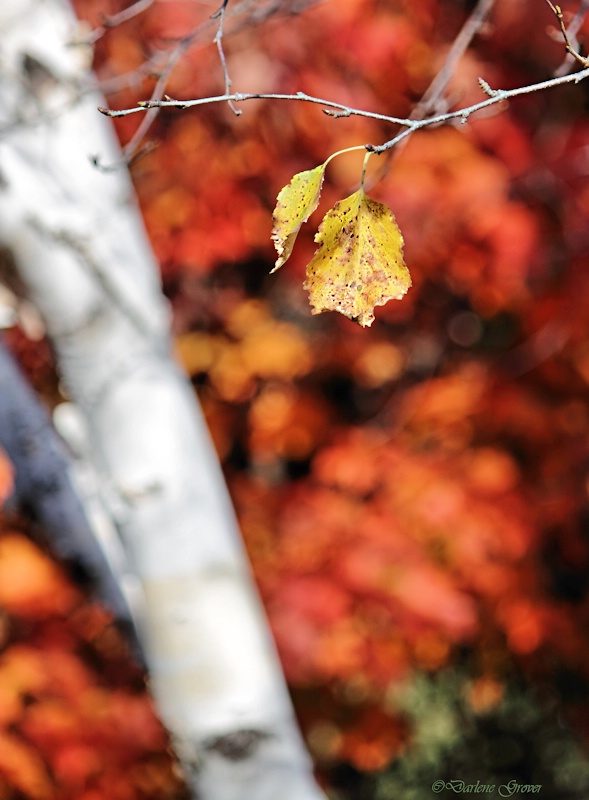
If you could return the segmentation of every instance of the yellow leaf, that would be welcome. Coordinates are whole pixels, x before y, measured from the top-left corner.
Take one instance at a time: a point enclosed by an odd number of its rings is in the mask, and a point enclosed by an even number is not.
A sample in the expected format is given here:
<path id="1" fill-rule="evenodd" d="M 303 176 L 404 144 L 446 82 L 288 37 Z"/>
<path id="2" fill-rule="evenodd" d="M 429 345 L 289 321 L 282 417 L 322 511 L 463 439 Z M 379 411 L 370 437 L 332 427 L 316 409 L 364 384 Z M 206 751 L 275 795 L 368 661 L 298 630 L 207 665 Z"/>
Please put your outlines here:
<path id="1" fill-rule="evenodd" d="M 302 224 L 306 221 L 318 206 L 326 165 L 322 164 L 314 169 L 302 172 L 295 175 L 287 186 L 282 189 L 279 194 L 273 216 L 274 225 L 272 235 L 278 255 L 273 272 L 282 266 L 289 258 L 297 236 Z"/>
<path id="2" fill-rule="evenodd" d="M 333 309 L 365 326 L 370 326 L 374 319 L 374 306 L 384 304 L 391 299 L 401 299 L 411 285 L 411 278 L 402 256 L 403 237 L 390 210 L 385 206 L 371 199 L 361 189 L 338 203 L 325 216 L 315 237 L 320 245 L 307 269 L 307 278 L 304 286 L 309 292 L 314 314 Z"/>

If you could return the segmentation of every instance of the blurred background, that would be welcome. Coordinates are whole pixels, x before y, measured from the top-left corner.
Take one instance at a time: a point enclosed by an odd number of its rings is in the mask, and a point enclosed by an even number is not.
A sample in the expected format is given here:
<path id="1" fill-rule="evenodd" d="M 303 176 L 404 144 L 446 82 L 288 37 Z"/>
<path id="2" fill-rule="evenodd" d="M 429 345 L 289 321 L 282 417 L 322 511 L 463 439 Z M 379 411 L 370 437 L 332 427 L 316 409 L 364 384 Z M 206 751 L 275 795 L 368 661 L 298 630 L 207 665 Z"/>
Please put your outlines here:
<path id="1" fill-rule="evenodd" d="M 295 172 L 315 167 L 338 149 L 391 139 L 395 126 L 355 117 L 331 119 L 317 105 L 264 100 L 242 103 L 239 118 L 223 103 L 159 113 L 131 162 L 132 175 L 171 306 L 177 352 L 202 403 L 226 476 L 302 727 L 323 784 L 333 800 L 426 800 L 434 780 L 542 785 L 542 800 L 581 800 L 589 791 L 589 330 L 589 115 L 587 82 L 528 95 L 473 116 L 465 125 L 428 128 L 393 153 L 372 158 L 368 193 L 391 208 L 402 230 L 413 287 L 404 299 L 379 309 L 367 330 L 334 313 L 312 316 L 302 284 L 322 213 L 358 187 L 363 153 L 351 153 L 329 163 L 319 210 L 302 229 L 289 264 L 272 276 L 271 216 L 277 194 Z M 13 520 L 5 520 L 0 545 L 0 798 L 183 798 L 163 733 L 145 696 L 142 679 L 102 610 L 83 603 L 77 590 Z M 242 3 L 243 15 L 227 14 L 224 47 L 235 92 L 300 92 L 385 114 L 408 117 L 440 69 L 452 43 L 476 3 L 457 0 L 326 0 L 302 3 Z M 157 0 L 142 14 L 105 32 L 95 43 L 94 64 L 113 109 L 147 99 L 179 40 L 196 33 L 167 80 L 166 93 L 177 100 L 223 94 L 225 81 L 213 39 L 215 2 Z M 561 65 L 566 52 L 553 15 L 544 0 L 498 0 L 453 74 L 437 110 L 467 106 L 484 99 L 477 77 L 504 90 L 549 79 Z M 50 348 L 14 327 L 7 338 L 37 391 L 51 406 L 61 399 Z M 77 0 L 81 39 L 122 7 L 116 0 Z M 136 115 L 115 122 L 122 144 L 129 143 L 142 119 Z M 564 2 L 565 22 L 581 3 Z M 589 18 L 579 29 L 580 48 L 589 29 Z"/>

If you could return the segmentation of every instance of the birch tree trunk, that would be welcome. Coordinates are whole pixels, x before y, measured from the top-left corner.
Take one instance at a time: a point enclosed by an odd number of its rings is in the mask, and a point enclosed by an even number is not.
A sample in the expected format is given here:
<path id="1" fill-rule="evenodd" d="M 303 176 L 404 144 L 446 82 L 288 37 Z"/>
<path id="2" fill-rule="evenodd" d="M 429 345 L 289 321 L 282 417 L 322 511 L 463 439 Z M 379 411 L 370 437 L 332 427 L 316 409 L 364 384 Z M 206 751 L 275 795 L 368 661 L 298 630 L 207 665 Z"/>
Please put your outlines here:
<path id="1" fill-rule="evenodd" d="M 75 19 L 63 0 L 3 0 L 0 9 L 2 44 L 0 52 L 0 239 L 13 253 L 20 274 L 47 325 L 67 389 L 85 416 L 93 460 L 131 565 L 141 581 L 146 603 L 140 633 L 150 676 L 150 685 L 162 720 L 169 730 L 196 796 L 206 800 L 320 800 L 323 796 L 315 783 L 262 610 L 253 583 L 219 465 L 191 387 L 170 356 L 167 308 L 160 292 L 158 272 L 143 229 L 126 172 L 101 173 L 92 166 L 89 156 L 98 153 L 107 163 L 121 159 L 109 123 L 95 109 L 104 101 L 95 94 L 79 95 L 85 72 L 75 50 L 68 47 Z"/>

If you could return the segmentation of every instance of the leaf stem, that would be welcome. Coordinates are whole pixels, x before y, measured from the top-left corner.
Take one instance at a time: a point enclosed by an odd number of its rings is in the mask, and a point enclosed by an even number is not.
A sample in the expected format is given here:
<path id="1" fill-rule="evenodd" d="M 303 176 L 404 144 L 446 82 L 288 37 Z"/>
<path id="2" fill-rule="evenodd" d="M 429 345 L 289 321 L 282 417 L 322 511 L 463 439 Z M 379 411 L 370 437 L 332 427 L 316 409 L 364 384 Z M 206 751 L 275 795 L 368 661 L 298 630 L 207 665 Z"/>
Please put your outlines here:
<path id="1" fill-rule="evenodd" d="M 324 167 L 328 165 L 330 161 L 340 155 L 350 152 L 361 150 L 365 150 L 365 145 L 357 145 L 351 147 L 340 150 L 330 155 L 324 163 Z"/>
<path id="2" fill-rule="evenodd" d="M 361 178 L 360 183 L 360 188 L 364 191 L 364 185 L 368 163 L 368 162 L 373 152 L 367 150 L 364 158 Z"/>

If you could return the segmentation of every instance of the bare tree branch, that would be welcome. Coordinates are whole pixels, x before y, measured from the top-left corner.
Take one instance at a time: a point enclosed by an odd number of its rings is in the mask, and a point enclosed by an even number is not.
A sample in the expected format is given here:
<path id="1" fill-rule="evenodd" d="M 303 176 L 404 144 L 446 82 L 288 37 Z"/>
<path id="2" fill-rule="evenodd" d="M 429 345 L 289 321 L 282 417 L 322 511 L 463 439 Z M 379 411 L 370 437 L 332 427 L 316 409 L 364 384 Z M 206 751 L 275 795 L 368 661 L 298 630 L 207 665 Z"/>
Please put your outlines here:
<path id="1" fill-rule="evenodd" d="M 226 10 L 229 0 L 224 0 L 220 8 L 212 16 L 213 19 L 218 19 L 218 28 L 213 42 L 216 44 L 223 73 L 225 84 L 225 94 L 229 94 L 231 89 L 232 83 L 229 74 L 223 46 L 223 28 Z M 229 100 L 228 104 L 230 108 L 236 116 L 241 115 L 242 111 L 237 109 L 233 103 Z"/>
<path id="2" fill-rule="evenodd" d="M 158 59 L 151 59 L 137 71 L 128 75 L 124 80 L 117 80 L 117 85 L 128 84 L 137 78 L 137 72 L 143 79 L 148 71 L 157 73 L 158 77 L 149 100 L 150 106 L 145 118 L 130 140 L 123 149 L 124 163 L 129 164 L 144 153 L 140 146 L 164 102 L 170 99 L 165 92 L 172 72 L 178 63 L 192 47 L 201 42 L 210 35 L 216 24 L 217 30 L 212 40 L 217 48 L 222 68 L 225 100 L 236 115 L 242 112 L 234 107 L 230 92 L 231 80 L 228 71 L 223 44 L 226 22 L 231 21 L 230 32 L 234 33 L 247 25 L 259 25 L 275 14 L 297 14 L 317 0 L 267 0 L 261 3 L 257 0 L 243 0 L 228 8 L 230 2 L 226 0 L 216 12 L 171 47 L 169 51 L 159 54 Z M 140 0 L 119 15 L 108 18 L 108 28 L 119 24 L 149 8 L 154 0 Z M 106 27 L 98 37 L 93 31 L 88 38 L 78 44 L 90 44 L 106 32 Z M 108 93 L 112 86 L 101 84 L 101 91 Z M 100 164 L 96 158 L 96 165 L 103 169 L 110 169 Z M 147 147 L 153 149 L 153 145 Z"/>
<path id="3" fill-rule="evenodd" d="M 579 44 L 577 35 L 586 16 L 589 11 L 589 0 L 581 0 L 579 8 L 570 23 L 567 27 L 565 33 L 565 38 L 573 49 L 578 53 L 579 49 Z M 560 67 L 554 72 L 555 76 L 563 75 L 570 72 L 576 60 L 578 60 L 574 54 L 569 51 Z"/>
<path id="4" fill-rule="evenodd" d="M 555 15 L 565 42 L 565 46 L 568 54 L 581 65 L 585 67 L 589 67 L 589 59 L 585 58 L 579 54 L 569 38 L 569 34 L 564 22 L 564 16 L 562 10 L 559 5 L 555 5 L 549 0 L 545 0 Z"/>
<path id="5" fill-rule="evenodd" d="M 365 144 L 367 152 L 379 154 L 390 150 L 417 130 L 456 121 L 465 123 L 474 113 L 522 95 L 544 90 L 568 83 L 578 83 L 589 76 L 589 60 L 579 54 L 572 42 L 571 35 L 576 33 L 589 5 L 589 0 L 583 0 L 570 34 L 565 25 L 562 10 L 550 0 L 546 0 L 558 20 L 568 54 L 584 67 L 578 73 L 557 75 L 549 80 L 509 90 L 494 89 L 483 79 L 479 77 L 479 84 L 487 96 L 486 100 L 466 107 L 425 117 L 429 110 L 435 107 L 458 61 L 492 9 L 495 0 L 480 0 L 464 25 L 453 45 L 441 70 L 428 89 L 411 117 L 405 119 L 355 108 L 301 92 L 294 94 L 264 93 L 233 93 L 229 91 L 231 84 L 222 46 L 223 20 L 228 3 L 224 1 L 221 7 L 212 17 L 221 19 L 215 40 L 218 47 L 225 79 L 225 94 L 189 100 L 177 100 L 163 95 L 163 89 L 172 67 L 164 71 L 150 99 L 139 102 L 136 107 L 117 110 L 99 108 L 100 112 L 113 118 L 121 117 L 140 112 L 146 113 L 146 119 L 125 149 L 126 159 L 131 157 L 152 121 L 154 113 L 164 108 L 186 109 L 221 102 L 228 103 L 236 114 L 235 104 L 251 100 L 280 100 L 308 102 L 323 106 L 323 112 L 334 118 L 357 116 L 380 121 L 402 127 L 402 131 L 381 145 Z M 175 52 L 174 65 L 181 55 L 177 47 Z M 192 43 L 190 38 L 184 42 Z"/>
<path id="6" fill-rule="evenodd" d="M 318 104 L 324 107 L 324 112 L 335 117 L 359 116 L 401 126 L 405 129 L 391 139 L 380 145 L 369 144 L 365 145 L 367 151 L 379 154 L 391 149 L 397 144 L 417 130 L 442 124 L 456 120 L 465 123 L 471 115 L 481 110 L 520 96 L 570 83 L 578 83 L 589 77 L 589 67 L 579 72 L 549 79 L 541 82 L 508 90 L 493 90 L 484 79 L 479 79 L 480 86 L 487 95 L 487 99 L 467 107 L 423 119 L 400 118 L 349 107 L 345 105 L 299 92 L 295 94 L 253 93 L 234 93 L 191 100 L 176 100 L 169 98 L 165 100 L 151 100 L 141 101 L 136 107 L 116 110 L 99 107 L 99 111 L 107 116 L 115 118 L 141 112 L 148 112 L 155 108 L 167 108 L 186 109 L 204 105 L 230 101 L 236 103 L 252 100 L 299 101 Z"/>
<path id="7" fill-rule="evenodd" d="M 136 2 L 116 14 L 109 16 L 102 14 L 102 24 L 90 32 L 85 39 L 86 43 L 92 44 L 99 40 L 108 30 L 121 24 L 137 16 L 145 11 L 153 4 L 155 0 L 136 0 Z"/>
<path id="8" fill-rule="evenodd" d="M 438 105 L 444 91 L 455 69 L 458 62 L 462 57 L 469 46 L 472 40 L 479 31 L 490 13 L 496 0 L 480 0 L 458 34 L 449 51 L 442 67 L 424 94 L 411 115 L 411 119 L 421 119 L 428 114 L 439 110 Z"/>

